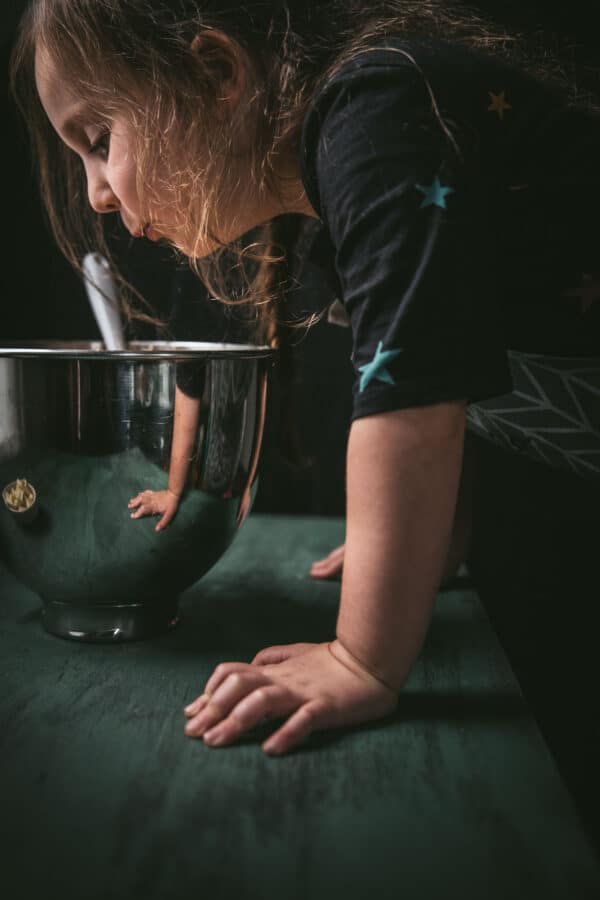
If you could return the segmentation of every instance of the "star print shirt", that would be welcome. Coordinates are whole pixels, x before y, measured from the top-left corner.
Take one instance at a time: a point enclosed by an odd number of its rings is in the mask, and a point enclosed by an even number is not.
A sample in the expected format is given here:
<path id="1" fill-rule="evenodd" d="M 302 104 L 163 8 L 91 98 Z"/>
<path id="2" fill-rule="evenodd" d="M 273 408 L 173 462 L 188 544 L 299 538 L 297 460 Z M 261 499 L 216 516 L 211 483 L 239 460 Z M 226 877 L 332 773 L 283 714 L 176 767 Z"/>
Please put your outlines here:
<path id="1" fill-rule="evenodd" d="M 471 49 L 438 42 L 402 39 L 364 53 L 346 65 L 315 96 L 301 132 L 304 189 L 322 222 L 318 256 L 329 261 L 330 279 L 349 316 L 353 336 L 354 418 L 399 408 L 462 399 L 473 402 L 511 391 L 512 383 L 506 355 L 508 346 L 568 351 L 568 330 L 552 328 L 557 288 L 598 259 L 598 240 L 584 209 L 585 186 L 600 198 L 600 131 L 597 118 L 568 108 L 556 92 L 519 71 Z"/>

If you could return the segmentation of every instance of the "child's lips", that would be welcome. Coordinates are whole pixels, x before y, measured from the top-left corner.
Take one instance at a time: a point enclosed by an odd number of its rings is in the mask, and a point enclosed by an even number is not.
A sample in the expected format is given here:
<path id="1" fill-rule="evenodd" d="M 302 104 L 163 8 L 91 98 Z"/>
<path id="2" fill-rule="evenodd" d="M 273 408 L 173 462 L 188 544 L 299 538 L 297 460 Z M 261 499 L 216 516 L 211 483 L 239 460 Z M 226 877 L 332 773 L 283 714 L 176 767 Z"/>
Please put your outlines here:
<path id="1" fill-rule="evenodd" d="M 149 224 L 145 225 L 140 225 L 134 229 L 128 229 L 134 238 L 140 238 L 145 237 L 152 241 L 156 241 L 160 239 L 161 236 L 158 231 Z"/>
<path id="2" fill-rule="evenodd" d="M 123 219 L 123 224 L 126 229 L 131 235 L 134 238 L 138 238 L 143 236 L 143 227 L 139 226 L 135 228 L 131 226 Z"/>

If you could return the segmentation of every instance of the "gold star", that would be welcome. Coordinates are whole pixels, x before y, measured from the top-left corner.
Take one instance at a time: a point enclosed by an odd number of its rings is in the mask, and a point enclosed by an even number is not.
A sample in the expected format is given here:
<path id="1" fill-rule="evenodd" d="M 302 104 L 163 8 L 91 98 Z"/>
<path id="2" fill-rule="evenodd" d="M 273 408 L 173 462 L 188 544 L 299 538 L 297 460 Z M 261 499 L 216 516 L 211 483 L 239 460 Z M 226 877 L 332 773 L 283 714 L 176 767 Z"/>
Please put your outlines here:
<path id="1" fill-rule="evenodd" d="M 492 98 L 492 103 L 487 107 L 488 111 L 493 111 L 498 113 L 500 119 L 502 120 L 504 115 L 504 111 L 512 108 L 511 104 L 508 104 L 505 99 L 505 91 L 503 91 L 498 94 L 488 91 L 489 96 Z"/>
<path id="2" fill-rule="evenodd" d="M 562 295 L 567 298 L 579 298 L 581 303 L 581 313 L 584 314 L 594 302 L 600 299 L 600 278 L 597 274 L 583 273 L 582 278 L 582 284 L 581 288 L 564 291 Z"/>

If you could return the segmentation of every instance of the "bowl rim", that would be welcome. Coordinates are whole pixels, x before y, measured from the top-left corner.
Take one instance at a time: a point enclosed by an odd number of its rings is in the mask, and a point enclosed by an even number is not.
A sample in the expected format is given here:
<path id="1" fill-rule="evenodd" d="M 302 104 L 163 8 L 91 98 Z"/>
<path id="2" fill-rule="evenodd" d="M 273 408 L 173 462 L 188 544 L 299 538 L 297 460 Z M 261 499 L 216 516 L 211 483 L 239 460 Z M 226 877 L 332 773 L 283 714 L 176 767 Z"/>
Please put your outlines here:
<path id="1" fill-rule="evenodd" d="M 29 340 L 20 342 L 3 342 L 0 346 L 0 358 L 48 358 L 110 360 L 187 360 L 237 358 L 264 358 L 273 357 L 276 351 L 269 346 L 235 343 L 146 340 L 129 341 L 125 350 L 107 350 L 103 342 L 98 340 L 62 341 L 51 340 L 47 341 Z"/>

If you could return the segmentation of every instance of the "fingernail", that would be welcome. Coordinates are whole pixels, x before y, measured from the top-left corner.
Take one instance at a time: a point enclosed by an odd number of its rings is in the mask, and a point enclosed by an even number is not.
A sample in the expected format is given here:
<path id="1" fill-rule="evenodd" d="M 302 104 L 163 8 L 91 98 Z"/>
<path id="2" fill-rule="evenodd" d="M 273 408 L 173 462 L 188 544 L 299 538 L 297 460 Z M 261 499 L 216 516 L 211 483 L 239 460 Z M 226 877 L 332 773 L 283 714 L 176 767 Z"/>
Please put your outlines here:
<path id="1" fill-rule="evenodd" d="M 278 752 L 277 751 L 278 746 L 277 741 L 268 741 L 263 744 L 263 750 L 268 753 Z"/>
<path id="2" fill-rule="evenodd" d="M 212 723 L 207 722 L 207 718 L 202 711 L 194 713 L 187 723 L 186 728 L 198 735 L 201 736 L 208 727 L 212 727 Z"/>
<path id="3" fill-rule="evenodd" d="M 206 704 L 209 698 L 207 694 L 203 693 L 188 705 L 184 709 L 184 713 L 189 715 L 194 714 L 200 711 Z"/>
<path id="4" fill-rule="evenodd" d="M 215 746 L 223 742 L 225 735 L 217 728 L 207 731 L 204 735 L 204 739 L 205 743 Z"/>

